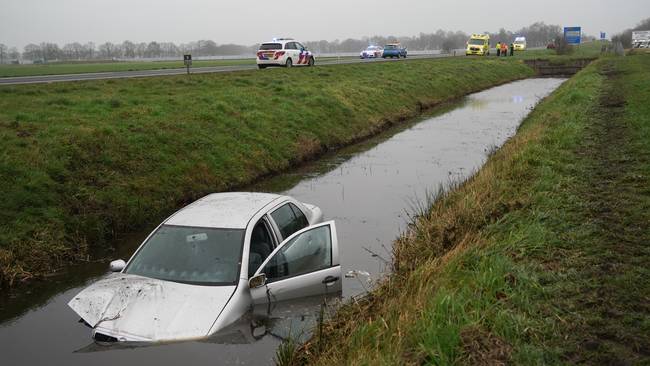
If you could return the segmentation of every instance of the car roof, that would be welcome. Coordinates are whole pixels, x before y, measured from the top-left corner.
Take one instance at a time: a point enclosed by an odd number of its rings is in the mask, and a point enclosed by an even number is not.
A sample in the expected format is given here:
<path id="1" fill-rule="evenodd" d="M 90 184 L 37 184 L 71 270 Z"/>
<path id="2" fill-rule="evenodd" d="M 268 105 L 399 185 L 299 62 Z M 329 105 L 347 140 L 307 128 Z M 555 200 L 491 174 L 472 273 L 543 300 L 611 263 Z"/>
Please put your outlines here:
<path id="1" fill-rule="evenodd" d="M 290 38 L 280 38 L 266 42 L 261 43 L 264 44 L 271 44 L 276 43 L 281 44 L 285 44 L 289 42 L 298 42 L 297 40 Z"/>
<path id="2" fill-rule="evenodd" d="M 227 193 L 215 193 L 204 197 L 183 208 L 166 220 L 164 224 L 169 225 L 217 228 L 245 229 L 248 223 L 253 216 L 262 209 L 274 201 L 279 200 L 286 197 L 277 194 L 242 192 L 229 192 Z"/>

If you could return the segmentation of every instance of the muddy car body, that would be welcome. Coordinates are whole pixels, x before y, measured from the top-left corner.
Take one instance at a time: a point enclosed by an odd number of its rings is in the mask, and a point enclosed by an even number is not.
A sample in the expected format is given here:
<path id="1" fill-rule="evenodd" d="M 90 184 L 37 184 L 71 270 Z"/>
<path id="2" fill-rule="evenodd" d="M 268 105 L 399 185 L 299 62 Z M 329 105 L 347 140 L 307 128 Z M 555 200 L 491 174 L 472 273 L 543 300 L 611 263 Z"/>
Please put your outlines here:
<path id="1" fill-rule="evenodd" d="M 318 207 L 300 202 L 290 197 L 263 193 L 220 193 L 207 196 L 181 209 L 158 226 L 144 241 L 127 263 L 120 260 L 111 262 L 112 274 L 81 291 L 68 304 L 92 330 L 93 338 L 100 341 L 140 341 L 151 342 L 196 339 L 208 337 L 237 320 L 255 304 L 292 299 L 340 291 L 341 285 L 335 222 L 322 222 L 324 216 Z"/>

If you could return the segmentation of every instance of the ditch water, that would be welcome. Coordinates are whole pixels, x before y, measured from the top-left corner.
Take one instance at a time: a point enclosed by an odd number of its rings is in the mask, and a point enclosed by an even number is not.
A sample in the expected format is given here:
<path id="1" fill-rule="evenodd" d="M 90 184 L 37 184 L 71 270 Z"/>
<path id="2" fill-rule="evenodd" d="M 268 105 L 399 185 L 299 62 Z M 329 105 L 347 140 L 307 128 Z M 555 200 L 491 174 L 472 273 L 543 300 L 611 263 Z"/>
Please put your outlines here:
<path id="1" fill-rule="evenodd" d="M 519 125 L 540 99 L 554 91 L 565 79 L 542 78 L 517 81 L 468 96 L 456 102 L 439 107 L 420 118 L 387 131 L 367 141 L 338 151 L 293 171 L 260 182 L 244 190 L 280 192 L 321 207 L 327 219 L 336 219 L 343 273 L 353 270 L 369 272 L 370 278 L 363 275 L 343 279 L 343 300 L 362 293 L 377 279 L 390 269 L 391 243 L 407 226 L 411 213 L 442 185 L 465 179 L 483 165 L 490 150 L 501 145 L 516 132 Z M 184 364 L 271 364 L 280 341 L 290 335 L 306 337 L 314 323 L 324 298 L 304 299 L 272 307 L 270 315 L 267 308 L 256 309 L 232 326 L 207 340 L 153 345 L 124 344 L 108 346 L 94 343 L 90 337 L 90 329 L 78 322 L 79 318 L 67 305 L 68 301 L 87 285 L 107 274 L 107 261 L 77 265 L 62 274 L 14 293 L 0 295 L 0 356 L 4 365 L 38 364 L 95 365 L 139 364 L 173 365 Z M 148 232 L 144 231 L 119 240 L 114 258 L 128 258 Z M 337 302 L 341 295 L 328 298 L 329 305 Z"/>

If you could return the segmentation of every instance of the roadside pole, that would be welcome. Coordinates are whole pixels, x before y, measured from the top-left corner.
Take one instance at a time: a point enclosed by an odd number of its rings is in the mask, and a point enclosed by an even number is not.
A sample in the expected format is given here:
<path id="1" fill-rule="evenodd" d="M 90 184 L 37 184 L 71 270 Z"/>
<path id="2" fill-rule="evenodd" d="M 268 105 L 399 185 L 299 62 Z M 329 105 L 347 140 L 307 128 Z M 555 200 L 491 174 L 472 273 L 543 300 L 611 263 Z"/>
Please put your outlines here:
<path id="1" fill-rule="evenodd" d="M 192 64 L 192 58 L 191 54 L 187 54 L 183 56 L 184 58 L 184 63 L 187 69 L 187 74 L 190 75 L 190 67 Z"/>

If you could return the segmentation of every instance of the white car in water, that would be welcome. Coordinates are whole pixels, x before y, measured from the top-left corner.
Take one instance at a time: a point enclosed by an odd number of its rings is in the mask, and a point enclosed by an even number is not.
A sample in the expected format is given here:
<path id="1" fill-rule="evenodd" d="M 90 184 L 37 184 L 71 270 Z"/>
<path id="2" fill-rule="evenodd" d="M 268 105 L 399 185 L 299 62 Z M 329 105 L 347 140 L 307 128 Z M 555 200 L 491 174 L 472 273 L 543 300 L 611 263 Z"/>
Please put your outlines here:
<path id="1" fill-rule="evenodd" d="M 315 63 L 315 58 L 313 53 L 300 43 L 290 38 L 278 38 L 270 42 L 262 43 L 256 55 L 256 62 L 259 68 L 263 69 L 270 66 L 281 66 L 285 67 L 300 66 L 313 66 Z"/>
<path id="2" fill-rule="evenodd" d="M 341 272 L 335 222 L 323 222 L 323 212 L 316 206 L 300 202 L 290 197 L 263 193 L 215 193 L 200 199 L 176 212 L 162 223 L 147 237 L 128 262 L 118 260 L 111 262 L 110 267 L 114 273 L 82 290 L 68 304 L 92 330 L 92 337 L 98 341 L 141 341 L 150 342 L 195 339 L 209 336 L 237 320 L 254 305 L 322 294 L 341 292 Z"/>

